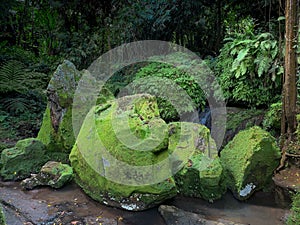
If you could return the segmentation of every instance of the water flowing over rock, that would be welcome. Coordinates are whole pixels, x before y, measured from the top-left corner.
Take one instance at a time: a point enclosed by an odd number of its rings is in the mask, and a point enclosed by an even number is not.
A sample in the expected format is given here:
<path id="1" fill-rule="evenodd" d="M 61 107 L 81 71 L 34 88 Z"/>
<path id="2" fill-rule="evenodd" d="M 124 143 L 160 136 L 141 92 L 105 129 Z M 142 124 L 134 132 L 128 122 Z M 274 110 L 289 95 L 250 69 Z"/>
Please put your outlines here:
<path id="1" fill-rule="evenodd" d="M 26 179 L 21 182 L 22 187 L 26 189 L 32 189 L 38 186 L 49 186 L 53 188 L 60 188 L 70 181 L 72 179 L 73 175 L 73 169 L 69 165 L 60 163 L 60 162 L 49 161 L 43 166 L 38 174 L 32 174 L 31 177 Z"/>
<path id="2" fill-rule="evenodd" d="M 259 127 L 253 127 L 249 129 L 239 132 L 230 143 L 229 142 L 221 152 L 221 163 L 224 169 L 227 186 L 233 193 L 235 197 L 241 200 L 245 200 L 251 196 L 253 192 L 261 189 L 271 182 L 273 172 L 278 166 L 281 155 L 275 139 L 270 134 Z"/>
<path id="3" fill-rule="evenodd" d="M 209 136 L 209 131 L 204 126 L 187 122 L 167 124 L 160 118 L 158 108 L 155 97 L 148 95 L 133 95 L 111 101 L 93 108 L 86 117 L 76 142 L 70 155 L 71 164 L 76 173 L 76 180 L 86 193 L 96 200 L 105 204 L 133 211 L 140 211 L 155 206 L 177 194 L 177 188 L 173 176 L 177 172 L 186 164 L 194 152 L 217 155 L 217 149 L 212 146 L 209 150 L 206 146 L 208 138 L 201 137 L 201 132 Z"/>
<path id="4" fill-rule="evenodd" d="M 46 154 L 46 147 L 42 142 L 37 139 L 33 138 L 28 138 L 30 139 L 26 139 L 18 141 L 15 147 L 3 150 L 1 157 L 0 174 L 4 180 L 18 180 L 23 179 L 27 177 L 32 173 L 37 173 L 41 166 L 49 160 Z"/>

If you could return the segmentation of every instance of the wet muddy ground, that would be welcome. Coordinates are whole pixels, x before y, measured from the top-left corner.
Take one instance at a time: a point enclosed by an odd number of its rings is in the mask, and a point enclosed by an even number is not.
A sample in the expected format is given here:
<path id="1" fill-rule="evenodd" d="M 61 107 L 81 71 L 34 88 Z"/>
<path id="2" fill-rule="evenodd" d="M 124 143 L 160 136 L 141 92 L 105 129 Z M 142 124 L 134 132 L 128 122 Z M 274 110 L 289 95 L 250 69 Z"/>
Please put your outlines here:
<path id="1" fill-rule="evenodd" d="M 73 224 L 78 225 L 85 224 L 110 225 L 165 225 L 164 220 L 159 213 L 157 208 L 155 208 L 141 212 L 130 212 L 105 206 L 94 201 L 84 194 L 80 188 L 74 183 L 68 185 L 61 189 L 57 190 L 45 187 L 29 191 L 22 190 L 18 182 L 0 182 L 0 198 L 5 210 L 8 225 L 28 225 L 33 224 L 46 225 Z M 165 204 L 172 205 L 189 212 L 197 213 L 207 219 L 214 220 L 229 220 L 238 223 L 257 225 L 279 225 L 284 224 L 284 218 L 288 215 L 289 202 L 283 202 L 283 200 L 276 201 L 276 195 L 272 193 L 257 192 L 250 200 L 243 202 L 235 200 L 229 192 L 221 199 L 212 203 L 207 202 L 200 199 L 179 197 L 169 200 Z"/>

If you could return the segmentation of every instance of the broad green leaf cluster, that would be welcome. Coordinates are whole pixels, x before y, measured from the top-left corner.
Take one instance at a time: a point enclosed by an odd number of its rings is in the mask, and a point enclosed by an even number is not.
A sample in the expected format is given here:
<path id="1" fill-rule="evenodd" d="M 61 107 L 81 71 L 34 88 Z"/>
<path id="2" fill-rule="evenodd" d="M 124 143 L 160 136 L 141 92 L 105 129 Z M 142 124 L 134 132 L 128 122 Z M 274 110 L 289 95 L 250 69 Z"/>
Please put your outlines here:
<path id="1" fill-rule="evenodd" d="M 247 105 L 252 107 L 267 105 L 275 99 L 281 90 L 281 83 L 283 71 L 283 67 L 280 65 L 278 43 L 271 33 L 261 33 L 255 34 L 253 30 L 248 29 L 246 33 L 237 33 L 224 39 L 226 42 L 221 50 L 216 67 L 217 76 L 223 91 L 224 97 L 230 102 Z"/>

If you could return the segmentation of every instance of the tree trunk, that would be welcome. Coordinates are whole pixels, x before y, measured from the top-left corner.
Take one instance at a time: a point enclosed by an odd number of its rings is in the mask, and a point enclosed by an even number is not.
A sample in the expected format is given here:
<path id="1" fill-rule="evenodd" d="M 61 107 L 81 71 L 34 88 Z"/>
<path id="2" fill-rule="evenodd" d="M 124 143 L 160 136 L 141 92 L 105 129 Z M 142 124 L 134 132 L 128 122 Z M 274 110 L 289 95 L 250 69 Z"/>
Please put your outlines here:
<path id="1" fill-rule="evenodd" d="M 297 0 L 286 0 L 285 7 L 285 58 L 284 84 L 283 85 L 283 100 L 281 128 L 281 142 L 282 156 L 280 164 L 276 171 L 278 171 L 285 166 L 286 154 L 286 150 L 288 146 L 294 138 L 296 129 L 296 111 L 297 91 L 296 82 L 297 62 L 296 51 L 295 47 L 297 44 L 297 30 L 298 32 L 297 7 L 298 7 Z"/>
<path id="2" fill-rule="evenodd" d="M 285 37 L 286 41 L 285 48 L 286 46 L 285 53 L 285 73 L 284 84 L 283 88 L 284 88 L 283 94 L 284 118 L 286 125 L 286 129 L 284 130 L 289 140 L 293 137 L 292 136 L 296 129 L 296 103 L 297 97 L 296 78 L 297 62 L 296 51 L 295 47 L 297 44 L 297 23 L 298 25 L 297 16 L 297 0 L 286 0 L 286 32 Z"/>

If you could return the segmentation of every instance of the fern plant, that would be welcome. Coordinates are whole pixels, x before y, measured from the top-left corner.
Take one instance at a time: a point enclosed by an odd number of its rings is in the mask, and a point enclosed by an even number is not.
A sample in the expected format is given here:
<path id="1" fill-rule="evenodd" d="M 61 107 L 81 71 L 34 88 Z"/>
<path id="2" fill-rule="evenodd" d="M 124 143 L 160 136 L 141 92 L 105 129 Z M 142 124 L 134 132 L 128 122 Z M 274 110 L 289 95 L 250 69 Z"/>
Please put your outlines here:
<path id="1" fill-rule="evenodd" d="M 225 39 L 226 42 L 221 50 L 216 67 L 217 75 L 225 97 L 230 101 L 236 103 L 243 103 L 253 107 L 264 105 L 274 101 L 274 96 L 280 95 L 281 85 L 281 79 L 283 72 L 283 68 L 278 61 L 279 55 L 278 44 L 274 37 L 269 33 L 254 34 L 253 29 L 248 29 L 248 33 L 244 34 L 239 34 L 239 33 Z"/>
<path id="2" fill-rule="evenodd" d="M 15 60 L 11 60 L 4 63 L 0 69 L 0 101 L 2 106 L 5 110 L 13 115 L 15 115 L 26 112 L 34 106 L 38 105 L 40 103 L 32 102 L 33 100 L 38 98 L 34 96 L 42 96 L 43 80 L 46 75 L 42 73 L 34 72 L 28 70 L 24 64 Z M 33 95 L 32 92 L 36 92 Z"/>
<path id="3" fill-rule="evenodd" d="M 5 62 L 0 69 L 0 94 L 13 93 L 24 93 L 29 90 L 36 89 L 40 89 L 42 85 L 42 81 L 41 83 L 42 78 L 46 76 L 46 75 L 42 73 L 34 72 L 27 70 L 25 65 L 22 63 L 18 61 L 14 60 L 10 60 L 10 61 Z"/>
<path id="4" fill-rule="evenodd" d="M 6 110 L 14 115 L 16 115 L 27 111 L 30 107 L 29 101 L 25 98 L 23 97 L 19 97 L 11 98 L 13 97 L 8 97 L 1 100 L 0 99 L 1 105 L 2 103 L 5 110 L 6 108 Z"/>

